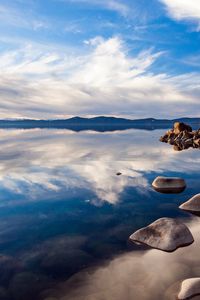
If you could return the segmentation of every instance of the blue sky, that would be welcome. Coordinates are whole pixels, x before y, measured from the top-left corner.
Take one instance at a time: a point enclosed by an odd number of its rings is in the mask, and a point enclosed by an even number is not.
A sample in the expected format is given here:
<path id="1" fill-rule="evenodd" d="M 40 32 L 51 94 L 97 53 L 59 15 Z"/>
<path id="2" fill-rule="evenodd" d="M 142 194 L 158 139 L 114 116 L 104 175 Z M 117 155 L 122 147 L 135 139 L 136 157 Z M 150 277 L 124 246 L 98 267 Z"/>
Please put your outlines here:
<path id="1" fill-rule="evenodd" d="M 200 0 L 104 0 L 15 0 L 10 1 L 0 0 L 0 118 L 60 118 L 78 115 L 84 116 L 103 115 L 112 115 L 136 118 L 149 117 L 170 118 L 184 116 L 198 116 L 200 88 Z"/>

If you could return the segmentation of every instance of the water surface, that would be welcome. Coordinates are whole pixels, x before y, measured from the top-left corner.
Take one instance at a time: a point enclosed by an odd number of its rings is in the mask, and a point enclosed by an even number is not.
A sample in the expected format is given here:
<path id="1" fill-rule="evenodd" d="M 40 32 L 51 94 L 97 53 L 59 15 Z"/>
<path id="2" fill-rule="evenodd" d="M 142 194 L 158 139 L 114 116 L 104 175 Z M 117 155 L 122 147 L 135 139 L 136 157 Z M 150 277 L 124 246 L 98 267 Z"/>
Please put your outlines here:
<path id="1" fill-rule="evenodd" d="M 0 280 L 0 299 L 15 300 L 42 300 L 46 299 L 79 300 L 119 300 L 174 299 L 174 291 L 179 281 L 190 276 L 200 276 L 200 262 L 198 262 L 200 242 L 197 234 L 200 226 L 199 219 L 179 210 L 178 206 L 199 191 L 200 159 L 199 150 L 193 149 L 176 153 L 169 145 L 158 142 L 159 137 L 163 134 L 163 130 L 148 131 L 142 130 L 131 130 L 100 133 L 89 131 L 75 133 L 67 130 L 41 129 L 29 130 L 1 130 L 0 165 L 0 265 L 1 269 Z M 157 250 L 148 250 L 128 244 L 129 234 L 161 217 L 181 218 L 190 227 L 195 237 L 195 243 L 172 254 L 164 253 Z M 187 188 L 183 193 L 175 195 L 160 194 L 152 189 L 151 183 L 157 175 L 184 177 L 187 183 Z M 119 171 L 122 176 L 116 176 Z"/>

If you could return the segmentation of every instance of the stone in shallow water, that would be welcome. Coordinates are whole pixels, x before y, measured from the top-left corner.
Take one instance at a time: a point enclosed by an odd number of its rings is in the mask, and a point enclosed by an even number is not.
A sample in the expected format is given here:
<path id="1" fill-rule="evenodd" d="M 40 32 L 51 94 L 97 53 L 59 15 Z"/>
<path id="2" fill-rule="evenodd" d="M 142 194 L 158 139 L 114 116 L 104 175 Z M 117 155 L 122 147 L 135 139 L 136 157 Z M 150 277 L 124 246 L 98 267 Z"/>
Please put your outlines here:
<path id="1" fill-rule="evenodd" d="M 181 287 L 180 291 L 178 295 L 178 299 L 181 300 L 185 300 L 200 294 L 200 278 L 191 278 L 183 281 Z"/>
<path id="2" fill-rule="evenodd" d="M 162 218 L 157 220 L 148 226 L 141 229 L 132 234 L 129 238 L 132 241 L 138 243 L 145 244 L 151 247 L 168 252 L 174 251 L 178 248 L 192 244 L 194 240 L 192 235 L 190 231 L 185 224 L 181 223 L 180 221 L 169 218 Z"/>
<path id="3" fill-rule="evenodd" d="M 1 269 L 0 276 L 0 284 L 5 285 L 7 285 L 11 278 L 15 272 L 19 271 L 20 267 L 20 264 L 15 259 L 10 256 L 2 255 L 0 253 L 0 271 Z"/>
<path id="4" fill-rule="evenodd" d="M 176 177 L 163 177 L 159 176 L 153 181 L 152 185 L 154 189 L 158 192 L 163 193 L 181 193 L 186 188 L 186 184 L 184 179 Z"/>
<path id="5" fill-rule="evenodd" d="M 87 253 L 81 250 L 75 249 L 71 249 L 67 250 L 60 248 L 62 249 L 58 249 L 55 251 L 49 252 L 44 258 L 41 263 L 41 265 L 42 269 L 55 278 L 58 277 L 65 277 L 74 274 L 74 273 L 79 271 L 81 268 L 85 267 L 91 262 L 93 258 Z"/>
<path id="6" fill-rule="evenodd" d="M 9 292 L 12 296 L 12 300 L 35 300 L 37 299 L 37 295 L 43 290 L 47 288 L 50 283 L 46 277 L 42 275 L 35 274 L 30 272 L 20 272 L 22 273 L 17 273 L 12 279 L 9 285 Z"/>
<path id="7" fill-rule="evenodd" d="M 180 209 L 193 212 L 199 212 L 200 214 L 200 194 L 197 194 L 194 196 L 186 202 L 179 206 Z"/>

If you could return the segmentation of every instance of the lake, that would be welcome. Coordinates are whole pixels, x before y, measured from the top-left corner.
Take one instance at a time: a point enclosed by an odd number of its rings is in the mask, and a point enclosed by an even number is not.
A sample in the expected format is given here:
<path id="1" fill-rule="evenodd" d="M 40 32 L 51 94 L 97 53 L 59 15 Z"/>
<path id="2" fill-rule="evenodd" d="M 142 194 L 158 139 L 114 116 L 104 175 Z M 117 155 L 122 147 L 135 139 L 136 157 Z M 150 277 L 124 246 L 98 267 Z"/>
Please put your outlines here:
<path id="1" fill-rule="evenodd" d="M 186 278 L 200 276 L 200 262 L 199 258 L 200 240 L 199 232 L 200 228 L 199 218 L 180 210 L 178 206 L 195 194 L 200 192 L 200 151 L 195 149 L 177 152 L 169 145 L 158 142 L 165 130 L 146 131 L 142 130 L 128 130 L 104 133 L 89 131 L 78 132 L 52 129 L 8 130 L 0 130 L 1 141 L 0 154 L 0 271 L 0 300 L 116 300 L 143 300 L 174 299 L 180 282 Z M 136 230 L 147 225 L 161 217 L 169 217 L 181 219 L 191 229 L 195 242 L 190 246 L 179 249 L 171 254 L 131 244 L 127 239 Z M 159 175 L 183 177 L 187 183 L 187 188 L 183 193 L 174 195 L 160 194 L 152 189 L 151 182 Z M 121 175 L 117 176 L 118 171 Z"/>

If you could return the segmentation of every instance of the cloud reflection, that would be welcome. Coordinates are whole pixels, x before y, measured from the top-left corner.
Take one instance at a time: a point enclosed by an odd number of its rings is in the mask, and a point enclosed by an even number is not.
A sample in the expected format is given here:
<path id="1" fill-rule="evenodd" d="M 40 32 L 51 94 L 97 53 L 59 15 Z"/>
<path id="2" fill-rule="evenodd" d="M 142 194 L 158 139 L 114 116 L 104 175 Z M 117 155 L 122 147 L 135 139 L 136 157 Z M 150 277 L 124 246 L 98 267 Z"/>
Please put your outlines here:
<path id="1" fill-rule="evenodd" d="M 0 177 L 1 189 L 5 192 L 4 195 L 17 195 L 22 199 L 37 200 L 39 196 L 48 199 L 58 194 L 58 193 L 80 189 L 92 191 L 93 195 L 89 200 L 92 204 L 100 204 L 102 200 L 112 204 L 117 203 L 120 199 L 120 195 L 127 186 L 135 187 L 137 191 L 142 193 L 149 190 L 148 174 L 155 172 L 159 173 L 176 172 L 182 172 L 189 173 L 199 171 L 197 162 L 200 160 L 197 152 L 189 151 L 186 153 L 176 153 L 165 145 L 158 142 L 158 138 L 161 132 L 151 132 L 132 130 L 123 132 L 109 133 L 93 133 L 89 132 L 75 133 L 63 130 L 1 130 L 0 171 Z M 118 171 L 122 172 L 122 176 L 115 176 Z M 7 196 L 1 196 L 3 200 Z"/>

